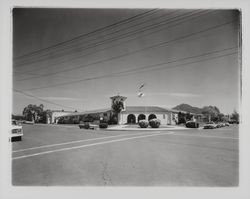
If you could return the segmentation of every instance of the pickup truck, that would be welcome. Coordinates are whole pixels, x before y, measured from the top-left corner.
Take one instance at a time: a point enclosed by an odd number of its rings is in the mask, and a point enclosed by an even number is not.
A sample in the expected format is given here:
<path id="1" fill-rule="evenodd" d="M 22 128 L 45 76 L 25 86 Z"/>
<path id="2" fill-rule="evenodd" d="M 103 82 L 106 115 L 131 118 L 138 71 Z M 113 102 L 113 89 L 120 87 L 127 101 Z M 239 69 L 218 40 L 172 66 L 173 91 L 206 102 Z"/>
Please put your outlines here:
<path id="1" fill-rule="evenodd" d="M 22 126 L 19 124 L 18 123 L 16 120 L 12 120 L 11 133 L 10 139 L 11 143 L 13 141 L 20 141 L 22 140 L 23 132 Z"/>

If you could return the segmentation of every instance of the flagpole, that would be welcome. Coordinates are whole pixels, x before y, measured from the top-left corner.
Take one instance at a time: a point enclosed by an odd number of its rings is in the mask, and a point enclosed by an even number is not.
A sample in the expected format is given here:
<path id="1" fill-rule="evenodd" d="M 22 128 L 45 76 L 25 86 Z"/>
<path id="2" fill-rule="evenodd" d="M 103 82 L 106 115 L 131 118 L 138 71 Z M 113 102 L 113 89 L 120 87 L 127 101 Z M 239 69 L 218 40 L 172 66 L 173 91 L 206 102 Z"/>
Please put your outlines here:
<path id="1" fill-rule="evenodd" d="M 141 98 L 144 96 L 144 92 L 143 94 L 141 90 L 145 85 L 145 83 L 144 83 L 140 85 L 138 91 L 138 97 Z M 146 117 L 146 103 L 144 106 L 144 114 Z"/>

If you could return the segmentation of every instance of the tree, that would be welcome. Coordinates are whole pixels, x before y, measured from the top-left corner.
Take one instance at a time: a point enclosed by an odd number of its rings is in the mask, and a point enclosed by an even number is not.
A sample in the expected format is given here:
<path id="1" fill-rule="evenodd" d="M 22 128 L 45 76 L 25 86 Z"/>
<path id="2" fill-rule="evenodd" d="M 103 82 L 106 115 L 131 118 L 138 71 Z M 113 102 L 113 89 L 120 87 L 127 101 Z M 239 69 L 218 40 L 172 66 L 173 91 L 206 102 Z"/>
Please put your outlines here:
<path id="1" fill-rule="evenodd" d="M 225 115 L 223 113 L 219 113 L 218 116 L 218 121 L 221 122 L 225 122 L 226 120 Z"/>
<path id="2" fill-rule="evenodd" d="M 215 106 L 206 106 L 202 108 L 202 114 L 205 115 L 208 121 L 218 121 L 218 116 L 220 113 L 219 109 Z"/>
<path id="3" fill-rule="evenodd" d="M 43 123 L 47 123 L 47 118 L 48 119 L 50 120 L 48 122 L 51 123 L 52 121 L 51 122 L 52 116 L 52 111 L 48 109 L 49 110 L 42 111 L 39 116 L 39 122 Z"/>
<path id="4" fill-rule="evenodd" d="M 24 116 L 26 120 L 36 122 L 38 122 L 42 116 L 43 112 L 43 108 L 44 108 L 43 104 L 38 105 L 40 106 L 29 104 L 28 106 L 24 108 L 23 113 Z"/>
<path id="5" fill-rule="evenodd" d="M 111 118 L 117 118 L 118 122 L 120 121 L 120 112 L 124 109 L 124 105 L 122 101 L 120 100 L 115 100 L 112 106 L 112 109 L 114 113 L 114 116 Z"/>
<path id="6" fill-rule="evenodd" d="M 185 116 L 186 120 L 188 121 L 192 120 L 193 116 L 191 113 L 186 113 Z"/>
<path id="7" fill-rule="evenodd" d="M 235 109 L 231 116 L 231 120 L 236 121 L 234 122 L 239 122 L 239 115 L 237 111 Z"/>
<path id="8" fill-rule="evenodd" d="M 178 115 L 178 124 L 186 123 L 186 114 L 181 112 L 179 112 Z"/>
<path id="9" fill-rule="evenodd" d="M 124 109 L 124 106 L 122 101 L 118 100 L 114 101 L 114 102 L 112 106 L 113 111 L 118 114 L 119 113 Z"/>

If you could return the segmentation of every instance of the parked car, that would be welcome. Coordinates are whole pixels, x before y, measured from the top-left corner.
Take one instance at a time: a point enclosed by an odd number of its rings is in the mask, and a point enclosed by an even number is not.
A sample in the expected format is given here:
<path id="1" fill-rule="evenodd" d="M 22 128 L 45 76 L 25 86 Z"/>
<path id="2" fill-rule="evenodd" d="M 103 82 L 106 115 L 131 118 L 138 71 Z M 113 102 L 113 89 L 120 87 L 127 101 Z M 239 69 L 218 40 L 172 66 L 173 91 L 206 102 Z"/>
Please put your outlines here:
<path id="1" fill-rule="evenodd" d="M 227 125 L 224 123 L 220 123 L 222 127 L 225 127 Z"/>
<path id="2" fill-rule="evenodd" d="M 18 123 L 16 120 L 12 120 L 11 134 L 10 139 L 11 143 L 13 141 L 20 141 L 22 140 L 23 132 L 22 126 L 19 124 Z"/>
<path id="3" fill-rule="evenodd" d="M 98 125 L 93 124 L 86 122 L 84 123 L 79 124 L 79 128 L 82 129 L 82 128 L 86 129 L 90 129 L 94 130 L 97 129 Z"/>
<path id="4" fill-rule="evenodd" d="M 239 124 L 239 121 L 233 120 L 229 120 L 228 123 L 231 124 Z"/>
<path id="5" fill-rule="evenodd" d="M 186 127 L 189 128 L 199 128 L 199 123 L 197 122 L 192 121 L 188 121 L 187 123 L 186 121 Z"/>
<path id="6" fill-rule="evenodd" d="M 209 122 L 205 124 L 203 128 L 204 129 L 213 129 L 217 128 L 217 125 L 213 122 Z"/>
<path id="7" fill-rule="evenodd" d="M 217 123 L 216 126 L 216 128 L 220 128 L 224 126 L 220 123 Z"/>

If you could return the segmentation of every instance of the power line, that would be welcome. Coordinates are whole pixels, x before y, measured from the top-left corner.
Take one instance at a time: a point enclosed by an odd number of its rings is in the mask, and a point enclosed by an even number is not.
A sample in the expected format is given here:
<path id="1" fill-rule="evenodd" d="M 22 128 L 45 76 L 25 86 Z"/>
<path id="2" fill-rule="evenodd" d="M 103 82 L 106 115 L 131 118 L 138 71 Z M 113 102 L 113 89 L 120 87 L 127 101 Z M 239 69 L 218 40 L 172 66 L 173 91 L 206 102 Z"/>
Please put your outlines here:
<path id="1" fill-rule="evenodd" d="M 88 37 L 84 37 L 76 43 L 70 43 L 66 45 L 56 47 L 58 48 L 56 49 L 48 49 L 47 52 L 45 51 L 46 54 L 40 54 L 42 55 L 37 54 L 35 55 L 36 57 L 30 57 L 32 59 L 33 58 L 37 59 L 37 60 L 34 61 L 43 61 L 44 59 L 45 58 L 50 55 L 51 52 L 48 50 L 53 50 L 52 52 L 61 55 L 59 54 L 65 51 L 68 51 L 74 48 L 79 48 L 79 44 L 83 44 L 81 43 L 84 42 L 84 44 L 88 43 L 92 44 L 90 42 L 98 40 L 100 38 L 95 38 L 99 36 L 98 35 L 94 34 L 92 35 L 88 35 Z M 132 27 L 140 25 L 144 23 L 146 23 L 153 19 L 148 19 L 150 20 L 147 20 L 138 24 L 133 25 L 129 27 L 122 28 L 113 32 L 107 34 L 106 33 L 104 37 L 106 37 L 113 34 L 117 33 L 125 29 L 126 30 L 127 30 Z M 149 14 L 145 16 L 142 16 L 141 18 L 133 19 L 135 20 L 128 21 L 124 24 L 118 24 L 121 25 L 116 28 L 118 28 L 121 26 L 128 25 L 126 24 L 132 23 L 136 20 L 141 20 L 141 19 L 142 17 L 144 18 L 149 16 Z M 29 64 L 34 62 L 31 61 L 29 62 L 25 62 L 18 65 L 20 65 Z M 89 40 L 85 41 L 83 40 L 93 36 L 95 37 L 92 39 L 90 38 Z M 155 11 L 154 13 L 150 13 L 150 15 L 157 13 Z M 99 35 L 102 33 L 100 31 Z M 38 57 L 36 55 L 38 55 L 40 57 Z M 36 58 L 40 58 L 42 59 L 38 59 Z M 114 29 L 115 27 L 111 28 Z M 26 57 L 26 58 L 30 58 L 28 57 Z M 167 14 L 168 15 L 171 13 Z M 164 15 L 166 15 L 165 13 Z M 158 16 L 157 18 L 159 18 Z"/>
<path id="2" fill-rule="evenodd" d="M 68 43 L 76 40 L 80 38 L 88 36 L 97 32 L 102 31 L 106 29 L 117 25 L 136 18 L 140 16 L 142 16 L 148 13 L 158 10 L 159 9 L 151 9 L 151 10 L 144 12 L 128 18 L 117 22 L 104 27 L 99 28 L 93 31 L 89 32 L 85 34 L 80 35 L 69 40 L 61 42 L 51 46 L 45 48 L 39 49 L 30 53 L 25 54 L 18 57 L 13 58 L 15 59 L 20 59 L 24 57 L 32 55 L 39 52 L 60 46 L 66 43 Z"/>
<path id="3" fill-rule="evenodd" d="M 238 53 L 238 51 L 230 53 L 223 55 L 219 56 L 215 56 L 210 58 L 200 60 L 186 63 L 176 65 L 168 67 L 152 68 L 151 68 L 144 70 L 144 69 L 136 71 L 136 70 L 134 71 L 130 71 L 126 73 L 128 74 L 124 74 L 118 75 L 116 77 L 129 75 L 139 73 L 152 71 L 163 70 L 174 68 L 180 67 L 181 66 L 190 65 L 190 64 L 202 62 L 207 61 L 213 60 L 224 57 L 232 55 Z M 145 71 L 142 71 L 143 70 Z"/>
<path id="4" fill-rule="evenodd" d="M 70 59 L 67 58 L 66 60 L 62 60 L 62 61 L 51 65 L 45 66 L 41 69 L 39 70 L 40 69 L 25 71 L 28 72 L 30 72 L 43 70 L 47 68 L 51 68 L 52 66 L 56 66 L 56 65 L 65 63 L 76 59 L 81 58 L 88 55 L 95 54 L 95 53 L 103 51 L 108 49 L 111 48 L 121 45 L 121 44 L 129 42 L 138 38 L 138 37 L 134 38 L 128 40 L 124 42 L 125 41 L 118 43 L 120 44 L 117 44 L 104 48 L 100 50 L 82 55 L 78 56 L 79 57 L 74 57 Z M 170 25 L 168 28 L 177 26 L 178 25 L 184 22 L 193 19 L 191 18 L 186 19 L 188 20 L 184 20 L 176 24 Z M 164 26 L 164 28 L 148 33 L 150 34 L 145 34 L 141 36 L 139 36 L 140 38 L 148 35 L 151 34 L 158 32 L 166 28 Z M 24 79 L 20 79 L 21 82 Z M 193 14 L 189 16 L 189 17 L 193 15 L 195 14 Z M 197 15 L 195 18 L 198 17 Z M 25 73 L 25 72 L 23 73 L 24 75 Z M 204 13 L 207 14 L 209 13 Z M 213 10 L 212 12 L 214 12 Z M 198 13 L 194 13 L 196 14 Z M 120 39 L 122 39 L 121 37 Z"/>
<path id="5" fill-rule="evenodd" d="M 47 103 L 55 105 L 60 107 L 69 108 L 75 110 L 81 110 L 81 111 L 83 110 L 72 107 L 59 104 L 49 101 L 33 95 L 25 93 L 25 92 L 15 89 L 14 88 L 14 92 L 20 93 L 26 96 L 34 98 Z"/>
<path id="6" fill-rule="evenodd" d="M 131 36 L 132 35 L 136 35 L 139 33 L 144 32 L 149 30 L 154 29 L 158 27 L 161 27 L 170 23 L 174 22 L 176 21 L 168 21 L 179 17 L 181 16 L 181 15 L 170 18 L 169 18 L 161 22 L 157 24 L 154 24 L 144 27 L 144 31 L 143 29 L 140 29 L 123 34 L 113 38 L 109 38 L 98 43 L 98 42 L 91 45 L 87 46 L 83 48 L 78 48 L 79 53 L 90 49 L 93 48 L 106 44 L 106 42 L 111 43 L 111 42 L 126 38 Z M 46 57 L 45 58 L 34 60 L 30 62 L 26 63 L 19 64 L 19 67 L 38 62 L 43 61 Z M 75 54 L 74 50 L 73 49 L 72 53 L 67 52 L 63 54 L 58 54 L 59 56 L 59 58 L 64 55 Z M 200 12 L 205 12 L 203 11 L 199 11 L 199 12 L 192 14 L 189 16 L 183 16 L 184 19 L 186 19 L 186 17 L 189 17 L 196 14 Z M 157 32 L 164 29 L 159 29 L 161 30 L 154 31 L 153 33 Z M 56 58 L 58 58 L 58 56 L 54 56 L 54 60 Z M 164 21 L 165 24 L 161 25 Z M 47 55 L 43 55 L 46 56 L 48 56 Z M 177 21 L 179 20 L 178 18 Z M 152 34 L 151 32 L 150 34 Z M 47 54 L 49 55 L 51 54 Z M 121 37 L 122 36 L 124 37 Z"/>
<path id="7" fill-rule="evenodd" d="M 218 25 L 212 27 L 199 31 L 183 36 L 175 39 L 166 41 L 147 47 L 134 51 L 117 56 L 116 56 L 106 59 L 88 64 L 84 65 L 80 65 L 80 66 L 68 69 L 66 69 L 52 73 L 48 74 L 45 74 L 34 77 L 27 78 L 19 80 L 17 81 L 23 81 L 28 80 L 35 79 L 43 77 L 53 76 L 53 75 L 65 72 L 67 72 L 79 69 L 84 67 L 84 68 L 88 67 L 92 65 L 99 64 L 109 61 L 117 59 L 123 57 L 133 54 L 138 53 L 142 51 L 148 50 L 154 48 L 161 47 L 165 46 L 170 43 L 173 42 L 188 38 L 188 37 L 192 37 L 194 35 L 200 34 L 207 31 L 221 27 L 229 24 L 233 22 L 231 21 L 229 22 L 228 22 Z"/>
<path id="8" fill-rule="evenodd" d="M 101 79 L 109 77 L 113 77 L 120 76 L 130 75 L 130 73 L 134 73 L 139 72 L 142 70 L 154 68 L 152 69 L 156 70 L 155 67 L 158 66 L 174 63 L 180 61 L 187 59 L 195 58 L 205 56 L 207 55 L 234 49 L 236 47 L 233 47 L 229 48 L 220 50 L 193 56 L 179 59 L 167 62 L 146 66 L 135 69 L 113 73 L 105 75 L 94 77 L 87 78 L 63 83 L 56 84 L 45 86 L 26 89 L 26 91 L 35 90 L 60 86 L 65 85 L 74 84 L 80 82 L 94 80 Z M 189 64 L 196 63 L 209 60 L 215 59 L 231 55 L 236 53 L 238 52 L 234 52 L 230 54 L 221 55 L 210 58 L 205 59 L 183 64 L 172 66 L 174 67 L 168 67 L 171 68 Z M 164 68 L 167 69 L 169 68 Z"/>
<path id="9" fill-rule="evenodd" d="M 53 59 L 59 58 L 64 55 L 69 55 L 73 53 L 74 54 L 76 53 L 74 49 L 78 48 L 77 49 L 78 51 L 77 53 L 81 53 L 84 51 L 106 44 L 122 39 L 135 35 L 140 34 L 138 33 L 144 32 L 148 30 L 153 29 L 157 27 L 162 26 L 160 23 L 165 22 L 172 19 L 179 17 L 180 16 L 178 16 L 171 18 L 167 18 L 167 19 L 157 24 L 152 24 L 139 29 L 130 31 L 130 32 L 125 32 L 132 27 L 127 27 L 124 34 L 122 31 L 122 34 L 109 38 L 105 39 L 101 41 L 97 41 L 96 43 L 90 43 L 89 45 L 81 47 L 72 46 L 67 48 L 68 49 L 58 49 L 54 52 L 52 53 L 56 53 L 53 57 Z M 24 65 L 40 62 L 47 58 L 47 56 L 51 56 L 51 53 L 47 54 L 44 54 L 32 61 L 26 62 L 17 65 L 20 67 Z M 121 30 L 114 32 L 109 33 L 104 36 L 106 37 L 115 33 L 119 32 Z M 62 52 L 65 51 L 69 51 L 69 50 L 73 52 Z M 92 41 L 97 40 L 99 39 L 95 39 Z M 77 43 L 78 45 L 80 44 L 78 43 Z"/>

